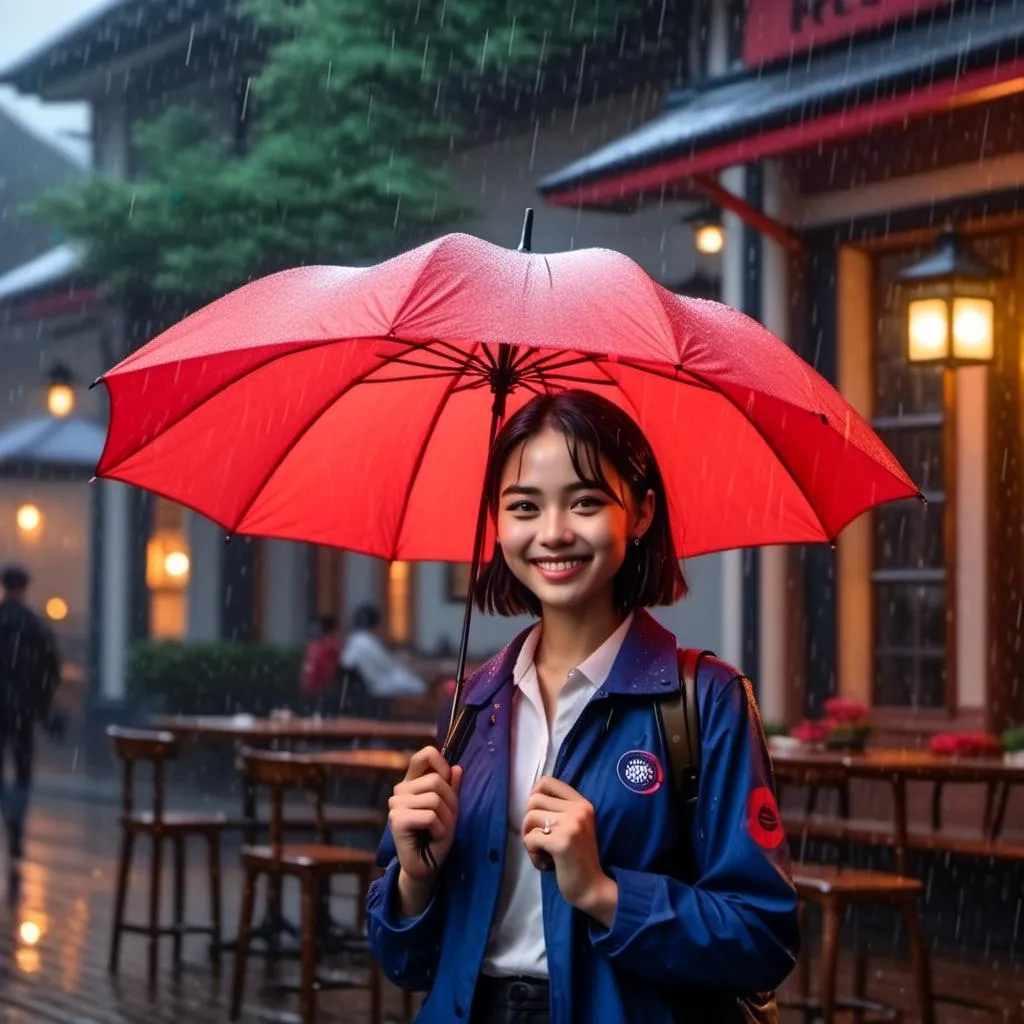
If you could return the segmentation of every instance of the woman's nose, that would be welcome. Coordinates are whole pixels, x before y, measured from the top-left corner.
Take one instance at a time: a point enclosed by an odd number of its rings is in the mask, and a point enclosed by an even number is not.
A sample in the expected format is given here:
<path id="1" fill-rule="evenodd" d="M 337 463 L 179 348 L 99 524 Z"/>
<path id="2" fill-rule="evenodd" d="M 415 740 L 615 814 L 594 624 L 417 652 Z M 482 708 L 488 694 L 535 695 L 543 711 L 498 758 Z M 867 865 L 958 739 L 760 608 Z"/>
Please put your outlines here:
<path id="1" fill-rule="evenodd" d="M 539 539 L 542 544 L 549 547 L 559 547 L 568 545 L 574 542 L 575 538 L 573 533 L 569 526 L 564 513 L 560 510 L 550 510 L 543 517 L 541 524 Z"/>

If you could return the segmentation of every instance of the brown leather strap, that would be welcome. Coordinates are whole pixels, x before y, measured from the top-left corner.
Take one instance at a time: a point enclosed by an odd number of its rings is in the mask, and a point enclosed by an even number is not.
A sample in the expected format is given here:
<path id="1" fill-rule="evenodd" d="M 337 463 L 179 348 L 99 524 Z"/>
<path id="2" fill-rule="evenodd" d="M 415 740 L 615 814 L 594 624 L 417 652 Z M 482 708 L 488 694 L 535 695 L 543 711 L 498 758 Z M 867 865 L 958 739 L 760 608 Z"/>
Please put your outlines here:
<path id="1" fill-rule="evenodd" d="M 661 702 L 660 707 L 665 731 L 670 774 L 678 796 L 683 801 L 689 803 L 696 799 L 700 768 L 700 728 L 696 684 L 702 657 L 713 652 L 693 648 L 678 651 L 678 660 L 680 684 L 677 693 Z"/>

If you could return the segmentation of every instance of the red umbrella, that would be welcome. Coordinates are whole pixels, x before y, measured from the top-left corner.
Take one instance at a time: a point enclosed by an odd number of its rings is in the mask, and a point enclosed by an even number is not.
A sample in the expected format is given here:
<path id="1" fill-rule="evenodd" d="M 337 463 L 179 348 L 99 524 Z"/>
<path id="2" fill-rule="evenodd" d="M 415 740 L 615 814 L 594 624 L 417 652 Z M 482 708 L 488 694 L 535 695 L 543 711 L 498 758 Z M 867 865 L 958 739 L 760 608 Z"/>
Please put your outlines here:
<path id="1" fill-rule="evenodd" d="M 761 325 L 725 305 L 668 293 L 624 255 L 601 248 L 545 255 L 529 252 L 530 213 L 518 252 L 462 234 L 450 234 L 371 268 L 306 267 L 271 275 L 234 291 L 161 334 L 103 376 L 111 398 L 110 427 L 97 475 L 138 485 L 196 510 L 233 532 L 338 546 L 388 559 L 472 561 L 475 573 L 485 541 L 480 501 L 488 442 L 501 420 L 539 392 L 568 387 L 594 388 L 629 411 L 650 438 L 666 481 L 678 553 L 687 556 L 743 546 L 832 540 L 847 523 L 875 504 L 920 493 L 889 451 L 839 393 Z M 460 683 L 470 620 L 467 608 L 458 678 Z"/>

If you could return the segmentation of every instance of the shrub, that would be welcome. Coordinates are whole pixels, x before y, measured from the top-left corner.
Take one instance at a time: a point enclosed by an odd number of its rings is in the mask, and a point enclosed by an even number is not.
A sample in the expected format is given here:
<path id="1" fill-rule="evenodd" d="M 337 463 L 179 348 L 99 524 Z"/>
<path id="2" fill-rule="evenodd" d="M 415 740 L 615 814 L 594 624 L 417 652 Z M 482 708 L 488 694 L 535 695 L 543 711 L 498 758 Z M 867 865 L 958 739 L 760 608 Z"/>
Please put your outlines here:
<path id="1" fill-rule="evenodd" d="M 298 680 L 303 651 L 297 646 L 213 643 L 142 642 L 133 646 L 129 656 L 128 675 L 129 698 L 149 710 L 172 714 L 233 714 L 242 712 L 263 715 L 278 707 L 294 707 L 298 702 Z"/>

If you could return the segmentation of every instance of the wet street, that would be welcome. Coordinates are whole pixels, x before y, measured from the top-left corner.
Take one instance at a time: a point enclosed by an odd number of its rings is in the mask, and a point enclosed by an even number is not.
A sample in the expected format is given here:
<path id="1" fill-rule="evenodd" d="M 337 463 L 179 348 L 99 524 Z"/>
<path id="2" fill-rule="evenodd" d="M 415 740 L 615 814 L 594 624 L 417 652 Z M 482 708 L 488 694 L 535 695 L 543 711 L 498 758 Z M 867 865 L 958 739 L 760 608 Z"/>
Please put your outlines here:
<path id="1" fill-rule="evenodd" d="M 6 923 L 0 938 L 0 1023 L 5 1024 L 182 1024 L 211 1024 L 228 1021 L 228 990 L 232 959 L 226 956 L 222 978 L 213 977 L 202 936 L 185 940 L 185 969 L 177 980 L 171 970 L 171 941 L 163 940 L 158 996 L 151 1002 L 145 987 L 146 938 L 131 934 L 124 936 L 120 977 L 112 981 L 106 969 L 116 857 L 116 805 L 89 786 L 76 798 L 72 790 L 57 796 L 42 787 L 33 810 L 20 911 L 13 918 L 5 908 Z M 938 1020 L 943 1024 L 1024 1020 L 1024 974 L 1019 957 L 976 957 L 952 949 L 936 956 L 934 967 L 938 990 L 1000 1000 L 1006 1011 L 1003 1017 L 939 1005 Z M 879 940 L 869 965 L 868 991 L 910 1010 L 911 988 L 905 966 L 891 941 Z M 252 958 L 243 1022 L 297 1021 L 295 998 L 274 996 L 262 985 L 265 975 L 262 959 Z M 369 1020 L 367 994 L 357 990 L 322 995 L 320 1020 L 328 1024 Z M 235 933 L 240 882 L 237 866 L 237 837 L 228 835 L 223 853 L 225 934 Z M 207 887 L 203 853 L 198 847 L 189 862 L 188 909 L 199 924 L 205 921 Z M 135 865 L 128 919 L 139 921 L 143 916 L 147 863 L 144 852 Z M 339 921 L 352 921 L 355 902 L 338 883 L 331 907 Z M 401 1001 L 393 988 L 386 986 L 385 1003 L 390 1020 L 400 1020 Z M 286 890 L 285 914 L 295 921 L 297 909 Z M 283 981 L 295 970 L 295 962 L 285 960 L 280 970 Z M 797 1021 L 800 1016 L 789 1011 L 782 1019 Z M 37 928 L 38 942 L 30 944 Z"/>

